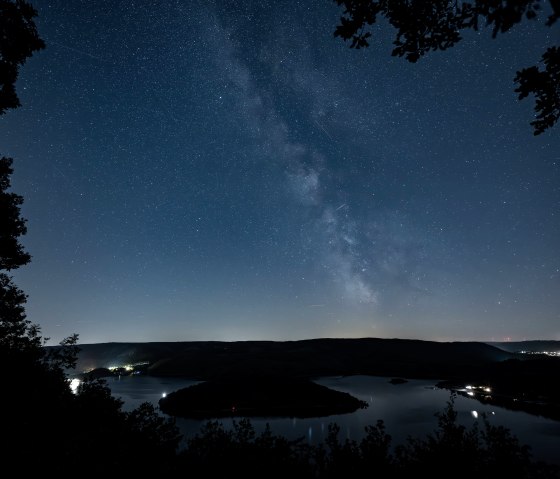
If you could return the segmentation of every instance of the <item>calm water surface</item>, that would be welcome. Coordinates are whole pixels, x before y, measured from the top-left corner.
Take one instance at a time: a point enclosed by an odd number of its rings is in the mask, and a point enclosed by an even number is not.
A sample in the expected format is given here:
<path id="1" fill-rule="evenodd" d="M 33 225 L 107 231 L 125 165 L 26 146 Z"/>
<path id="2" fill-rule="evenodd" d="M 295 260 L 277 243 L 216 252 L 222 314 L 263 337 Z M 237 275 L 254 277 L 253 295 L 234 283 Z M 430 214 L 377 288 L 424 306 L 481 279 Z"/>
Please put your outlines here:
<path id="1" fill-rule="evenodd" d="M 304 436 L 310 443 L 316 444 L 324 441 L 330 423 L 337 423 L 340 427 L 340 438 L 358 439 L 363 438 L 365 425 L 374 425 L 379 418 L 384 421 L 387 433 L 392 435 L 392 445 L 403 444 L 408 436 L 419 437 L 434 431 L 437 426 L 436 412 L 442 411 L 450 397 L 450 391 L 434 388 L 436 381 L 422 380 L 411 380 L 405 384 L 393 385 L 388 382 L 389 378 L 365 376 L 346 376 L 319 379 L 317 383 L 348 393 L 367 402 L 368 408 L 348 414 L 309 419 L 285 418 L 250 418 L 257 431 L 262 431 L 268 423 L 274 433 L 293 439 Z M 506 426 L 524 444 L 530 445 L 534 458 L 560 464 L 560 422 L 520 412 L 482 404 L 475 400 L 459 396 L 454 400 L 459 422 L 468 427 L 481 420 L 481 415 L 486 414 L 492 424 Z M 162 378 L 146 376 L 127 376 L 119 378 L 109 378 L 108 383 L 113 395 L 124 400 L 124 410 L 131 410 L 147 400 L 157 406 L 159 399 L 164 395 L 181 388 L 196 384 L 193 380 L 174 378 Z M 195 434 L 208 421 L 177 418 L 177 424 L 186 438 Z M 231 427 L 233 420 L 221 418 L 224 427 Z"/>

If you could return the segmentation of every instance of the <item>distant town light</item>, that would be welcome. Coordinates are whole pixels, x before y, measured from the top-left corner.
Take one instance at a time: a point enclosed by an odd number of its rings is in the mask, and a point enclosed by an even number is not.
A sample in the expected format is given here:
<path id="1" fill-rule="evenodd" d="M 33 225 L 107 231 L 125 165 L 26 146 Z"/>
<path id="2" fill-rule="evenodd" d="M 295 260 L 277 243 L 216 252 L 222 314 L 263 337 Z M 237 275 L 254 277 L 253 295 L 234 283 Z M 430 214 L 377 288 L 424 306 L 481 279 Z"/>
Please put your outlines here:
<path id="1" fill-rule="evenodd" d="M 164 392 L 163 394 L 162 392 L 162 397 L 165 398 L 166 398 L 167 394 Z"/>
<path id="2" fill-rule="evenodd" d="M 472 410 L 474 411 L 471 411 L 471 415 L 476 419 L 477 419 L 479 415 L 477 411 L 476 410 Z"/>

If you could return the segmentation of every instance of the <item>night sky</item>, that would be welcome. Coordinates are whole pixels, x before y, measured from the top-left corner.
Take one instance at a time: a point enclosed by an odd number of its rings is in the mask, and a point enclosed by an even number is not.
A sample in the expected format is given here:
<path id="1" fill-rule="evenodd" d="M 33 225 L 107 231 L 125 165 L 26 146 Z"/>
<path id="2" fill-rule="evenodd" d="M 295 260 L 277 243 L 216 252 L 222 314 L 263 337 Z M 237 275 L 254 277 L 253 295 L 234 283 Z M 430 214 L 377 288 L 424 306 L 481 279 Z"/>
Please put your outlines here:
<path id="1" fill-rule="evenodd" d="M 24 197 L 23 213 L 29 232 L 22 240 L 33 260 L 14 274 L 15 282 L 29 295 L 27 315 L 54 344 L 75 332 L 83 343 L 118 341 L 292 340 L 322 337 L 400 337 L 442 341 L 560 339 L 560 125 L 533 137 L 533 97 L 518 102 L 513 79 L 517 70 L 535 64 L 547 47 L 560 42 L 560 26 L 544 27 L 544 20 L 517 25 L 512 32 L 492 39 L 491 31 L 467 32 L 464 41 L 447 51 L 431 53 L 416 64 L 391 56 L 394 31 L 383 24 L 376 28 L 370 49 L 354 50 L 333 34 L 342 11 L 330 0 L 256 2 L 202 1 L 34 0 L 39 33 L 47 45 L 22 67 L 17 85 L 22 107 L 0 117 L 1 154 L 14 157 L 13 190 Z"/>

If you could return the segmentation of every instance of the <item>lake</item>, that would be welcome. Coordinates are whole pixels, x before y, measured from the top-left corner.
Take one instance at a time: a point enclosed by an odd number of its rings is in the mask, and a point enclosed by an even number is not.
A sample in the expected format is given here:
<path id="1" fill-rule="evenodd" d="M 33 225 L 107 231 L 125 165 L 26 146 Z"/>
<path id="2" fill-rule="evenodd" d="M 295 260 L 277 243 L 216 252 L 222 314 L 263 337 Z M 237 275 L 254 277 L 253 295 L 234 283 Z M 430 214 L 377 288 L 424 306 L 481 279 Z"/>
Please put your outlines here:
<path id="1" fill-rule="evenodd" d="M 273 433 L 292 439 L 303 437 L 312 444 L 323 442 L 328 431 L 328 425 L 334 422 L 340 426 L 340 437 L 359 440 L 363 436 L 365 425 L 375 425 L 378 419 L 384 420 L 387 433 L 391 435 L 393 445 L 405 443 L 407 436 L 420 437 L 434 431 L 438 425 L 435 413 L 442 411 L 450 397 L 450 391 L 434 387 L 437 381 L 427 380 L 411 380 L 403 384 L 392 385 L 388 378 L 367 376 L 324 377 L 315 382 L 348 393 L 367 402 L 369 407 L 352 413 L 318 418 L 250 418 L 256 431 L 261 432 L 268 422 Z M 485 413 L 492 424 L 505 426 L 524 444 L 531 446 L 533 458 L 560 465 L 560 422 L 521 412 L 483 404 L 474 399 L 458 396 L 455 400 L 455 408 L 458 413 L 458 421 L 468 427 L 480 420 Z M 123 409 L 129 411 L 147 401 L 157 406 L 159 399 L 164 395 L 181 388 L 196 384 L 197 381 L 178 378 L 166 378 L 138 375 L 106 379 L 113 395 L 124 400 Z M 177 418 L 176 422 L 185 438 L 193 435 L 208 421 Z M 233 419 L 219 419 L 227 427 L 231 427 Z"/>

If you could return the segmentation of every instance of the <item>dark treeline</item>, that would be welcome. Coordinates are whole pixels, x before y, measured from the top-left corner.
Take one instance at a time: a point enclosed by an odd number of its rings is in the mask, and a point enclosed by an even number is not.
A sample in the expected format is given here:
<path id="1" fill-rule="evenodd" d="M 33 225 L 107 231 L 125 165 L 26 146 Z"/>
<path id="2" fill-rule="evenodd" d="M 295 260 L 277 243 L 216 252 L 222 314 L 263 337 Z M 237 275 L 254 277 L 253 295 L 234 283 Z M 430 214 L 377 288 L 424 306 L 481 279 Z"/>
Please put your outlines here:
<path id="1" fill-rule="evenodd" d="M 196 476 L 206 474 L 212 477 L 231 475 L 242 477 L 312 477 L 316 478 L 359 477 L 401 478 L 426 475 L 437 478 L 450 477 L 498 477 L 521 478 L 537 477 L 546 478 L 558 477 L 559 470 L 554 466 L 532 461 L 529 448 L 521 444 L 506 428 L 493 426 L 484 419 L 482 428 L 466 428 L 457 423 L 457 414 L 454 408 L 454 398 L 452 395 L 446 408 L 438 414 L 438 428 L 431 434 L 423 438 L 411 438 L 404 444 L 394 445 L 382 421 L 366 427 L 364 437 L 360 441 L 340 439 L 338 426 L 334 423 L 330 424 L 326 441 L 316 446 L 310 445 L 302 439 L 290 441 L 281 436 L 277 436 L 268 428 L 257 435 L 249 419 L 244 419 L 233 423 L 233 428 L 226 430 L 220 422 L 208 422 L 197 435 L 187 441 L 187 446 L 177 457 L 177 466 L 180 470 L 189 471 Z"/>

